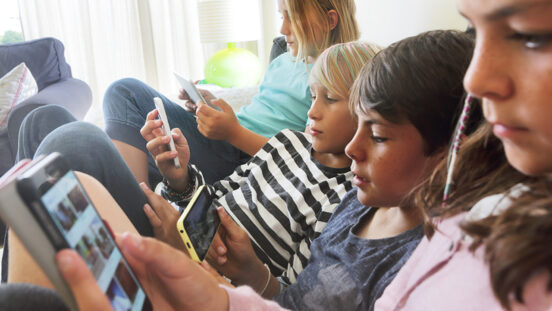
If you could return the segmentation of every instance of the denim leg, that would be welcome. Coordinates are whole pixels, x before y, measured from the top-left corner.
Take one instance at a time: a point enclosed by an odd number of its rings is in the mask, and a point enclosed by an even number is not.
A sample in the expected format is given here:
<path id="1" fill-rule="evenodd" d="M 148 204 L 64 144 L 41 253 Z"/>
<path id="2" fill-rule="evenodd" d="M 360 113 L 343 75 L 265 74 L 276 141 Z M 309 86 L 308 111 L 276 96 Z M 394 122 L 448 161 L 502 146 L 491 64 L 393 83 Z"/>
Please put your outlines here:
<path id="1" fill-rule="evenodd" d="M 107 90 L 104 98 L 103 107 L 107 134 L 113 139 L 132 145 L 148 154 L 148 164 L 149 182 L 153 187 L 163 179 L 159 172 L 152 157 L 146 149 L 146 142 L 141 136 L 139 131 L 145 122 L 147 114 L 154 109 L 153 98 L 158 97 L 162 99 L 171 128 L 178 127 L 187 139 L 191 152 L 190 163 L 194 164 L 202 171 L 207 182 L 212 183 L 230 175 L 237 166 L 246 162 L 251 157 L 224 141 L 211 140 L 205 137 L 197 130 L 197 122 L 193 115 L 152 88 L 140 81 L 135 79 L 128 78 L 114 82 Z"/>
<path id="2" fill-rule="evenodd" d="M 35 109 L 25 117 L 20 127 L 18 139 L 18 148 L 16 157 L 16 161 L 19 161 L 23 159 L 30 159 L 34 158 L 35 153 L 40 144 L 48 134 L 57 128 L 65 124 L 77 121 L 77 120 L 71 113 L 61 106 L 47 105 Z"/>
<path id="3" fill-rule="evenodd" d="M 142 209 L 147 200 L 132 174 L 126 165 L 122 157 L 109 138 L 101 129 L 89 123 L 79 121 L 63 124 L 55 116 L 70 114 L 64 108 L 53 106 L 46 106 L 35 110 L 24 119 L 20 132 L 19 141 L 18 160 L 27 157 L 35 157 L 42 154 L 57 152 L 61 153 L 67 161 L 71 169 L 85 173 L 92 176 L 102 183 L 122 209 L 141 235 L 153 236 L 153 231 L 148 219 Z M 2 262 L 2 280 L 6 280 L 8 246 L 6 242 Z M 45 135 L 36 148 L 34 145 L 39 136 L 37 132 Z M 51 123 L 43 120 L 57 120 Z M 57 122 L 57 129 L 52 123 Z M 51 129 L 50 133 L 46 134 L 47 129 Z M 66 116 L 65 120 L 72 119 Z M 33 123 L 36 119 L 41 121 Z"/>
<path id="4" fill-rule="evenodd" d="M 144 235 L 152 236 L 152 228 L 142 209 L 147 200 L 131 172 L 126 165 L 122 157 L 107 135 L 99 128 L 89 123 L 78 121 L 61 126 L 46 136 L 36 151 L 35 156 L 57 152 L 61 153 L 67 161 L 71 169 L 85 173 L 100 181 L 113 197 L 140 233 Z"/>

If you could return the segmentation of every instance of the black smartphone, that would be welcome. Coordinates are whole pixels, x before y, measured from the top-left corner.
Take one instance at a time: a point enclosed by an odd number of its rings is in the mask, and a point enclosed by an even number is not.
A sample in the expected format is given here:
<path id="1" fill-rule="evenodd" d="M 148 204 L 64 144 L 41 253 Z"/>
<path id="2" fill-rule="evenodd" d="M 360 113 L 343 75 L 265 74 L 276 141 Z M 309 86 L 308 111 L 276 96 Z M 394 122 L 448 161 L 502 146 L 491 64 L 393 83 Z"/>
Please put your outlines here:
<path id="1" fill-rule="evenodd" d="M 198 262 L 202 262 L 207 253 L 220 224 L 220 219 L 217 212 L 216 207 L 212 202 L 213 200 L 208 188 L 203 185 L 198 188 L 177 222 L 177 228 L 183 241 L 187 248 L 192 259 Z"/>
<path id="2" fill-rule="evenodd" d="M 108 298 L 114 310 L 150 310 L 151 308 L 144 291 L 138 280 L 116 244 L 114 238 L 88 197 L 73 171 L 69 169 L 61 154 L 55 153 L 48 156 L 30 168 L 17 178 L 17 191 L 41 227 L 53 247 L 57 251 L 67 248 L 71 248 L 77 251 L 85 261 L 96 279 L 99 286 Z M 46 269 L 58 269 L 55 265 Z"/>

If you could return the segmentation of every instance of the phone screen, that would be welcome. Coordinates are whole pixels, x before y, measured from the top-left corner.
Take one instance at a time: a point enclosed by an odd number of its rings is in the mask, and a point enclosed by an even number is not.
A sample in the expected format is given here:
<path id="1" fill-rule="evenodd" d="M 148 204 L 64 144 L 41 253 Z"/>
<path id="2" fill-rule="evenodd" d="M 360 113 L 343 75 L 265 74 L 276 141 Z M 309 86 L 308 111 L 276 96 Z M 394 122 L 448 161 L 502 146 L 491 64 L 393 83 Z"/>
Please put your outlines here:
<path id="1" fill-rule="evenodd" d="M 184 219 L 183 224 L 186 232 L 200 260 L 204 259 L 207 253 L 220 223 L 220 220 L 217 213 L 215 205 L 211 204 L 212 200 L 207 188 L 204 187 Z"/>
<path id="2" fill-rule="evenodd" d="M 136 278 L 131 271 L 111 235 L 88 198 L 73 172 L 69 170 L 62 176 L 41 196 L 41 200 L 47 210 L 49 215 L 71 248 L 75 249 L 84 259 L 96 279 L 99 286 L 107 295 L 114 310 L 142 310 L 146 297 L 144 292 Z"/>

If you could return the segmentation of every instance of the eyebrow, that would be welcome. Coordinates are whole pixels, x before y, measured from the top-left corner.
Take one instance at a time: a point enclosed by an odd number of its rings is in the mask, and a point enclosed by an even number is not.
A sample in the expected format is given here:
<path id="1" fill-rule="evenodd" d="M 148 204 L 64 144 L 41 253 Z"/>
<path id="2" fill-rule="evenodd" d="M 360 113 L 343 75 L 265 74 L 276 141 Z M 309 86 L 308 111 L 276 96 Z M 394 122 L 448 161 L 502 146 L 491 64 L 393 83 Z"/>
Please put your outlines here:
<path id="1" fill-rule="evenodd" d="M 366 125 L 370 125 L 368 126 L 374 125 L 378 125 L 387 127 L 390 125 L 385 123 L 384 123 L 380 120 L 373 119 L 369 119 L 362 122 Z"/>
<path id="2" fill-rule="evenodd" d="M 516 4 L 508 5 L 486 14 L 485 14 L 484 18 L 490 21 L 493 21 L 509 17 L 537 7 L 543 6 L 547 6 L 552 5 L 552 1 L 548 0 L 544 0 L 540 1 L 536 1 L 528 3 Z"/>

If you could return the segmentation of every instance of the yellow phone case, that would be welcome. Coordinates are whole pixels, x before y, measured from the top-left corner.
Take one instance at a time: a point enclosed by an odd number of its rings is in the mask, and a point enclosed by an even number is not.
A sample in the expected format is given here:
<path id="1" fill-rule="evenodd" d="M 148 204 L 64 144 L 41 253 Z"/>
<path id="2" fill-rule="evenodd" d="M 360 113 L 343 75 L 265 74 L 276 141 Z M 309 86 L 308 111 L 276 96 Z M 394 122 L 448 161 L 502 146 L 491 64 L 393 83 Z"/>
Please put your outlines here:
<path id="1" fill-rule="evenodd" d="M 186 246 L 191 257 L 195 261 L 201 263 L 202 260 L 199 257 L 184 227 L 184 220 L 196 201 L 205 186 L 201 185 L 196 191 L 184 211 L 181 215 L 177 222 L 177 229 L 185 245 Z"/>

